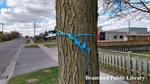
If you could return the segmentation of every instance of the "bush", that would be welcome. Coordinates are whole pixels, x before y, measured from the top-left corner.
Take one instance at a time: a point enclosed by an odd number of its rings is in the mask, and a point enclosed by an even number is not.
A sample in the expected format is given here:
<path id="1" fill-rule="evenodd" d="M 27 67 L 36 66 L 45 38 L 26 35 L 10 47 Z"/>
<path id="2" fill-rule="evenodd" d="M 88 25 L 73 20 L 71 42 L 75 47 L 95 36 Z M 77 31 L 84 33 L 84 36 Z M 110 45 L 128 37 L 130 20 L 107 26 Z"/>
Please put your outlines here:
<path id="1" fill-rule="evenodd" d="M 6 31 L 6 33 L 0 32 L 0 41 L 8 41 L 13 39 L 18 38 L 20 37 L 20 33 L 16 31 L 12 31 L 11 33 L 7 33 Z"/>

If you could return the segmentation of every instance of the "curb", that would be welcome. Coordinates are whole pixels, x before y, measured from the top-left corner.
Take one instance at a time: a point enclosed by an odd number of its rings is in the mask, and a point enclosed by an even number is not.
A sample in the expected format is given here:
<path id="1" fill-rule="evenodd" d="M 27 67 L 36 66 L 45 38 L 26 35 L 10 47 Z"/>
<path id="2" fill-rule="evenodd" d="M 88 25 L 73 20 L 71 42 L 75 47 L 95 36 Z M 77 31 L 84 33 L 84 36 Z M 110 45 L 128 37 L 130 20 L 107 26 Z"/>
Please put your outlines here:
<path id="1" fill-rule="evenodd" d="M 0 84 L 7 84 L 8 80 L 13 76 L 16 64 L 16 63 L 18 59 L 18 57 L 22 48 L 23 48 L 23 44 L 22 44 L 15 55 L 13 56 L 7 67 L 5 71 L 1 76 L 3 79 L 0 79 Z"/>

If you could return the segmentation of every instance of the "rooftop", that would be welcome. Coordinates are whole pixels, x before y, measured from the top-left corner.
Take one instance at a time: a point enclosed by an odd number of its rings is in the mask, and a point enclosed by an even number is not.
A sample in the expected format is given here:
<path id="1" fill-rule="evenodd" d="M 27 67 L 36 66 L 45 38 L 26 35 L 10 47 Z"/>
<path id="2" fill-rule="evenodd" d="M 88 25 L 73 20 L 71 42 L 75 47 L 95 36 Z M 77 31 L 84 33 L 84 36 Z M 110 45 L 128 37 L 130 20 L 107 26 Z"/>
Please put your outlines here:
<path id="1" fill-rule="evenodd" d="M 129 28 L 122 28 L 110 30 L 107 31 L 109 31 L 122 32 L 130 32 L 128 31 L 133 32 L 147 32 L 147 28 L 142 27 L 144 28 L 140 27 L 131 27 Z"/>

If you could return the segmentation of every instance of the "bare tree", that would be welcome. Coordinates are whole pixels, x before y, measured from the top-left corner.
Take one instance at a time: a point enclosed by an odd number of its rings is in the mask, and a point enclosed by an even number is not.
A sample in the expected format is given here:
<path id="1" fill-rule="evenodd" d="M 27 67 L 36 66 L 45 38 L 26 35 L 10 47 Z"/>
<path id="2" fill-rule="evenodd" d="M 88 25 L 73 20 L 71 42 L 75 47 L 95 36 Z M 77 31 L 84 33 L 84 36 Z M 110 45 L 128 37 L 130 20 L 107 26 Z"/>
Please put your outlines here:
<path id="1" fill-rule="evenodd" d="M 150 13 L 150 1 L 146 0 L 123 0 L 123 3 L 126 4 L 131 8 L 133 8 L 139 11 L 143 12 Z"/>
<path id="2" fill-rule="evenodd" d="M 104 18 L 103 23 L 101 23 L 100 27 L 101 26 L 110 25 L 115 23 L 123 19 L 124 19 L 128 20 L 132 18 L 133 19 L 140 20 L 144 19 L 149 20 L 150 18 L 150 0 L 99 0 L 100 3 L 102 3 L 99 9 L 100 9 L 99 15 L 100 17 L 104 17 L 104 16 L 108 18 Z M 106 24 L 102 24 L 104 23 L 108 23 Z M 102 7 L 104 8 L 101 8 Z"/>
<path id="3" fill-rule="evenodd" d="M 113 17 L 111 18 L 118 16 L 125 16 L 129 14 L 131 14 L 135 16 L 139 15 L 140 14 L 148 15 L 149 17 L 150 11 L 150 0 L 103 0 L 104 12 L 105 15 L 106 13 L 110 15 L 110 17 Z"/>
<path id="4" fill-rule="evenodd" d="M 108 12 L 109 10 L 109 13 L 114 15 L 115 17 L 115 15 L 126 14 L 133 13 L 139 11 L 145 13 L 150 13 L 150 0 L 103 0 L 104 4 L 105 12 L 107 11 Z"/>

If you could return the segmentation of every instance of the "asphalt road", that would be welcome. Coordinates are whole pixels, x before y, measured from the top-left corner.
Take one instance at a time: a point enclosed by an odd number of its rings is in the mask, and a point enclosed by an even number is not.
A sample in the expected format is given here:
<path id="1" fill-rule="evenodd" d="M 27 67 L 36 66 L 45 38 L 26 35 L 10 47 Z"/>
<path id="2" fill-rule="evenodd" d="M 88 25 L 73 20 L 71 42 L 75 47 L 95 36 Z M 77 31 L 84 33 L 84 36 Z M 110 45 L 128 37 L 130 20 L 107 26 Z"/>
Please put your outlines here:
<path id="1" fill-rule="evenodd" d="M 4 72 L 12 57 L 16 54 L 18 50 L 22 43 L 23 44 L 24 43 L 24 39 L 20 38 L 18 39 L 16 39 L 14 40 L 1 43 L 0 44 L 0 75 Z"/>
<path id="2" fill-rule="evenodd" d="M 14 75 L 19 75 L 30 72 L 45 68 L 47 68 L 51 67 L 56 66 L 58 65 L 56 61 L 50 57 L 39 48 L 23 48 L 20 53 L 20 57 L 19 55 L 18 60 L 16 66 Z M 51 53 L 51 55 L 53 55 L 56 53 Z"/>

